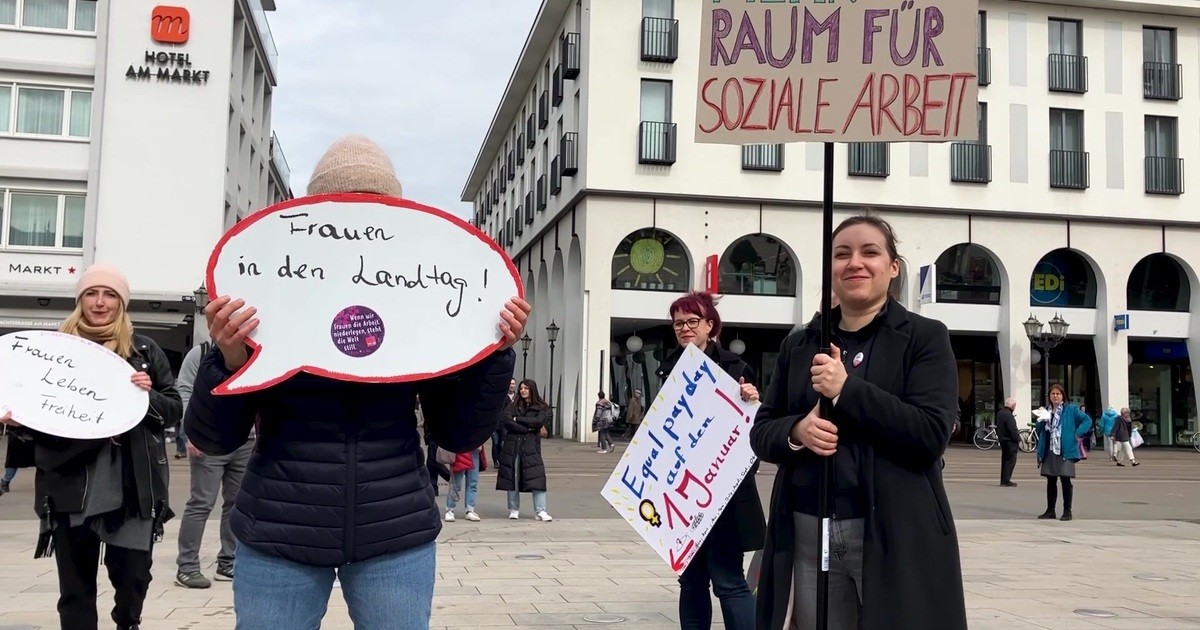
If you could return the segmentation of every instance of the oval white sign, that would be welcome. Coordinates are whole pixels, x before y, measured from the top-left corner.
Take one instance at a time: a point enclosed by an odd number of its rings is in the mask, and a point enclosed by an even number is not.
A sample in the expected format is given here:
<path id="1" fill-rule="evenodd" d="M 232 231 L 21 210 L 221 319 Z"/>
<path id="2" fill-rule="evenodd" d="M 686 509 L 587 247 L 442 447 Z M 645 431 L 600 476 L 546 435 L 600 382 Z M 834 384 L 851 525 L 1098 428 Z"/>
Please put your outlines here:
<path id="1" fill-rule="evenodd" d="M 337 379 L 367 382 L 400 382 L 424 379 L 455 372 L 477 362 L 502 345 L 498 324 L 506 301 L 524 293 L 516 268 L 498 244 L 465 221 L 437 209 L 401 199 L 361 194 L 337 194 L 300 198 L 269 207 L 239 223 L 222 238 L 211 255 L 206 286 L 211 296 L 228 295 L 256 308 L 260 324 L 249 343 L 257 349 L 248 364 L 214 391 L 219 394 L 251 391 L 269 387 L 301 371 Z"/>
<path id="2" fill-rule="evenodd" d="M 89 439 L 106 438 L 121 434 L 136 426 L 146 416 L 150 396 L 131 382 L 135 369 L 118 355 L 97 344 L 83 338 L 54 331 L 20 331 L 0 337 L 0 410 L 10 410 L 15 421 L 34 430 L 65 438 Z"/>

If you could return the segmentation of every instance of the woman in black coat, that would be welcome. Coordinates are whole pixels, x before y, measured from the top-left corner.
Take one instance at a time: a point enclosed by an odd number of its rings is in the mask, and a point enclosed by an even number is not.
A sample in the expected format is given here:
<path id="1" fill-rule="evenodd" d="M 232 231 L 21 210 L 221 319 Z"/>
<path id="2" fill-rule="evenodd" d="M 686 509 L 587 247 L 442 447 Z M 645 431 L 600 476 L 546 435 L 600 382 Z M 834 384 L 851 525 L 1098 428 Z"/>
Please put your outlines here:
<path id="1" fill-rule="evenodd" d="M 111 618 L 119 630 L 137 630 L 151 578 L 152 546 L 163 538 L 163 523 L 172 517 L 168 499 L 168 475 L 164 430 L 178 423 L 183 408 L 166 355 L 151 339 L 135 334 L 127 310 L 131 290 L 125 276 L 115 268 L 95 264 L 83 272 L 76 286 L 77 302 L 75 310 L 62 324 L 59 331 L 86 339 L 103 346 L 126 360 L 135 370 L 130 382 L 148 393 L 148 410 L 140 423 L 125 433 L 108 439 L 69 439 L 32 431 L 36 466 L 34 506 L 42 525 L 34 557 L 55 557 L 60 593 L 57 609 L 63 629 L 95 630 L 99 624 L 97 608 L 97 574 L 102 555 L 113 588 Z M 6 413 L 0 421 L 11 425 L 11 414 Z"/>
<path id="2" fill-rule="evenodd" d="M 743 569 L 744 553 L 762 548 L 766 529 L 762 507 L 754 480 L 758 466 L 754 464 L 713 526 L 705 541 L 679 579 L 680 587 L 679 613 L 682 630 L 707 630 L 711 627 L 712 613 L 710 587 L 719 600 L 725 627 L 730 630 L 754 630 L 754 597 L 747 584 Z M 713 296 L 702 292 L 691 292 L 676 300 L 669 309 L 673 328 L 679 347 L 660 366 L 657 375 L 665 382 L 688 345 L 695 345 L 741 385 L 741 395 L 744 400 L 756 401 L 758 397 L 753 370 L 736 354 L 722 349 L 717 339 L 722 327 Z"/>
<path id="3" fill-rule="evenodd" d="M 507 501 L 510 512 L 509 519 L 519 519 L 520 493 L 529 492 L 533 494 L 535 517 L 538 521 L 549 522 L 553 520 L 547 510 L 546 502 L 547 494 L 546 474 L 541 452 L 540 430 L 550 422 L 550 408 L 540 397 L 535 381 L 527 379 L 520 383 L 517 396 L 506 409 L 502 417 L 504 437 L 498 462 L 497 489 L 507 491 Z"/>
<path id="4" fill-rule="evenodd" d="M 965 630 L 967 626 L 958 544 L 939 465 L 949 439 L 957 406 L 956 365 L 945 325 L 909 312 L 887 295 L 890 282 L 899 275 L 900 260 L 890 225 L 875 216 L 859 216 L 845 220 L 834 233 L 832 285 L 840 306 L 831 312 L 835 334 L 833 356 L 820 353 L 820 322 L 787 336 L 780 349 L 775 373 L 751 432 L 751 443 L 758 457 L 779 465 L 772 497 L 770 522 L 758 591 L 758 629 L 815 628 L 816 580 L 820 570 L 820 523 L 817 506 L 824 459 L 833 456 L 834 482 L 829 543 L 834 550 L 829 569 L 829 628 L 872 630 Z M 834 399 L 833 418 L 819 418 L 817 407 L 820 395 Z"/>

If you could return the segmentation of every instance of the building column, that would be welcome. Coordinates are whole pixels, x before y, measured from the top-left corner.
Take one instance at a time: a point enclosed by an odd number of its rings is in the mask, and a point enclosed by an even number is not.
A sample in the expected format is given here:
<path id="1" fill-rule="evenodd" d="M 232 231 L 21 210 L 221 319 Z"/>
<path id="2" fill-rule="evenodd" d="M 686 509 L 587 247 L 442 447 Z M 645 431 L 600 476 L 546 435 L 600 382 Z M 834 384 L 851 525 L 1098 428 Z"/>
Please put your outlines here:
<path id="1" fill-rule="evenodd" d="M 583 389 L 580 399 L 580 410 L 578 420 L 577 441 L 583 444 L 597 440 L 597 434 L 591 428 L 591 410 L 601 375 L 601 359 L 602 353 L 607 363 L 611 337 L 611 321 L 606 289 L 604 299 L 598 299 L 596 290 L 586 292 L 584 316 L 587 326 L 584 337 L 583 360 L 581 385 Z"/>
<path id="2" fill-rule="evenodd" d="M 1018 426 L 1022 429 L 1030 417 L 1027 410 L 1038 407 L 1032 400 L 1031 367 L 1031 344 L 1025 332 L 1023 325 L 1028 316 L 1028 306 L 1023 302 L 1014 306 L 1012 299 L 1005 299 L 1002 304 L 997 340 L 1000 357 L 1000 369 L 1004 379 L 1004 391 L 997 396 L 997 407 L 1002 406 L 1004 400 L 1012 396 L 1017 402 L 1016 413 Z"/>

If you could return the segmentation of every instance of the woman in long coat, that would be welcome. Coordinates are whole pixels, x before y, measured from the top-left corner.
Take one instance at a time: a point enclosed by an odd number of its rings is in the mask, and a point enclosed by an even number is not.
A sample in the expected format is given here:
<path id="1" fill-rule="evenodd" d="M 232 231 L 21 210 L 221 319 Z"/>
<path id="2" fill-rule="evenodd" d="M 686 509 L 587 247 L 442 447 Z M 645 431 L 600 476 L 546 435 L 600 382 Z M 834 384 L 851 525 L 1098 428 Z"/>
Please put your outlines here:
<path id="1" fill-rule="evenodd" d="M 546 473 L 542 457 L 540 430 L 550 422 L 550 408 L 540 397 L 535 381 L 527 379 L 520 383 L 517 396 L 507 408 L 501 418 L 505 434 L 499 458 L 496 490 L 507 491 L 509 518 L 515 520 L 519 518 L 521 492 L 533 493 L 535 517 L 538 521 L 548 522 L 553 520 L 547 510 L 547 492 Z"/>
<path id="2" fill-rule="evenodd" d="M 899 274 L 900 260 L 891 226 L 876 216 L 859 216 L 845 220 L 834 233 L 832 285 L 840 306 L 830 312 L 835 333 L 833 356 L 820 353 L 820 321 L 789 335 L 781 346 L 774 375 L 749 437 L 759 458 L 778 464 L 757 600 L 757 629 L 815 628 L 816 578 L 820 570 L 820 522 L 817 506 L 824 459 L 832 456 L 835 486 L 831 496 L 829 595 L 830 629 L 881 630 L 967 630 L 959 548 L 939 464 L 949 439 L 957 408 L 956 365 L 945 325 L 909 312 L 887 295 L 890 282 Z M 820 418 L 816 406 L 821 395 L 834 400 L 832 417 Z"/>

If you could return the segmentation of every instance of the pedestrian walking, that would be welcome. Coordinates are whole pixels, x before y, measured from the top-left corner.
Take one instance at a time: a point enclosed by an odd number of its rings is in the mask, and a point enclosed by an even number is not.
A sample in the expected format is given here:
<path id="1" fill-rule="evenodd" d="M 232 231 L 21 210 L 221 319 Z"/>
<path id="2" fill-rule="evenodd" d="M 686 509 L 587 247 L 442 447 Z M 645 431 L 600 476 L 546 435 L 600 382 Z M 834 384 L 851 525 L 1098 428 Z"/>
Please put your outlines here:
<path id="1" fill-rule="evenodd" d="M 465 517 L 468 521 L 477 522 L 481 520 L 475 509 L 479 474 L 487 468 L 487 460 L 483 446 L 473 451 L 457 454 L 451 467 L 452 475 L 447 500 L 447 509 L 444 519 L 447 523 L 456 521 L 455 512 L 458 501 L 465 495 Z"/>
<path id="2" fill-rule="evenodd" d="M 1100 426 L 1103 436 L 1105 448 L 1105 452 L 1112 462 L 1118 462 L 1117 457 L 1116 442 L 1113 438 L 1114 430 L 1120 415 L 1115 408 L 1110 406 L 1105 411 L 1102 415 L 1100 422 Z"/>
<path id="3" fill-rule="evenodd" d="M 195 589 L 210 588 L 211 582 L 201 571 L 200 550 L 207 521 L 220 496 L 221 501 L 220 528 L 220 545 L 214 579 L 220 581 L 232 581 L 234 577 L 234 563 L 237 544 L 230 521 L 238 491 L 253 449 L 253 439 L 248 436 L 245 443 L 227 455 L 207 455 L 190 443 L 186 446 L 189 457 L 190 492 L 181 521 L 178 537 L 177 572 L 174 580 L 178 586 Z M 177 385 L 185 410 L 192 396 L 193 387 L 201 359 L 213 347 L 210 341 L 191 348 L 181 364 Z"/>
<path id="4" fill-rule="evenodd" d="M 131 291 L 126 277 L 114 267 L 98 264 L 86 268 L 76 284 L 76 306 L 58 330 L 98 343 L 128 361 L 135 371 L 131 383 L 148 392 L 149 404 L 145 417 L 136 427 L 112 439 L 92 440 L 62 438 L 32 431 L 37 468 L 35 475 L 35 509 L 42 523 L 34 557 L 55 557 L 60 593 L 57 609 L 63 630 L 97 630 L 97 574 L 104 545 L 103 561 L 113 588 L 114 605 L 110 617 L 119 630 L 138 630 L 151 577 L 152 546 L 163 538 L 163 524 L 173 516 L 168 499 L 168 469 L 165 447 L 165 429 L 177 424 L 183 409 L 168 359 L 153 339 L 135 333 L 127 311 Z M 0 422 L 12 425 L 11 413 L 5 413 Z"/>
<path id="5" fill-rule="evenodd" d="M 616 406 L 606 398 L 605 392 L 601 391 L 598 395 L 598 399 L 595 406 L 592 422 L 592 430 L 598 432 L 598 453 L 611 453 L 614 448 L 610 434 L 611 428 L 616 420 Z"/>
<path id="6" fill-rule="evenodd" d="M 1015 487 L 1019 485 L 1011 480 L 1012 474 L 1015 469 L 1019 452 L 1020 438 L 1013 412 L 1018 404 L 1014 397 L 1006 399 L 1003 406 L 998 412 L 996 418 L 996 427 L 997 435 L 1001 448 L 1001 464 L 1000 485 L 1006 487 Z"/>
<path id="7" fill-rule="evenodd" d="M 640 426 L 643 416 L 642 392 L 635 389 L 626 406 L 626 431 L 623 437 L 631 437 L 636 434 Z"/>
<path id="8" fill-rule="evenodd" d="M 1066 403 L 1065 389 L 1057 382 L 1049 387 L 1049 418 L 1039 421 L 1034 429 L 1038 432 L 1037 457 L 1041 475 L 1047 479 L 1047 509 L 1038 519 L 1055 519 L 1058 493 L 1058 484 L 1062 485 L 1063 508 L 1061 520 L 1072 521 L 1073 487 L 1072 479 L 1076 476 L 1076 464 L 1082 457 L 1079 438 L 1091 431 L 1091 419 L 1074 404 Z"/>
<path id="9" fill-rule="evenodd" d="M 520 518 L 520 493 L 532 493 L 535 516 L 537 521 L 550 522 L 554 519 L 547 511 L 547 475 L 541 451 L 541 430 L 551 422 L 549 405 L 541 398 L 536 382 L 531 379 L 520 381 L 517 397 L 504 412 L 505 437 L 498 462 L 496 489 L 506 491 L 510 519 L 515 520 Z"/>
<path id="10" fill-rule="evenodd" d="M 498 465 L 501 450 L 504 439 L 504 429 L 505 425 L 502 417 L 497 419 L 497 423 L 491 439 L 492 462 Z M 517 395 L 517 381 L 514 379 L 510 379 L 509 384 L 508 396 L 505 408 L 512 404 Z"/>
<path id="11" fill-rule="evenodd" d="M 516 361 L 512 347 L 523 333 L 531 309 L 523 299 L 512 298 L 499 315 L 500 348 L 471 366 L 445 376 L 404 383 L 349 382 L 300 373 L 258 392 L 217 396 L 211 391 L 247 364 L 251 352 L 245 340 L 259 324 L 252 304 L 218 295 L 204 311 L 215 348 L 202 359 L 186 420 L 189 440 L 207 456 L 229 455 L 243 445 L 258 418 L 257 450 L 248 465 L 230 522 L 238 542 L 233 597 L 238 630 L 320 627 L 336 575 L 357 630 L 423 630 L 429 627 L 435 578 L 436 540 L 441 528 L 441 507 L 427 487 L 426 459 L 421 450 L 415 410 L 418 393 L 426 426 L 435 444 L 452 453 L 473 451 L 490 438 Z M 365 137 L 353 136 L 337 140 L 316 164 L 307 194 L 362 193 L 399 197 L 403 190 L 383 149 Z M 314 308 L 308 303 L 294 305 L 298 309 Z M 419 326 L 406 334 L 422 335 Z"/>
<path id="12" fill-rule="evenodd" d="M 832 457 L 833 487 L 829 499 L 833 516 L 829 522 L 828 619 L 830 629 L 909 629 L 966 630 L 967 624 L 959 547 L 940 467 L 958 409 L 956 363 L 945 324 L 910 312 L 889 296 L 889 284 L 900 275 L 901 260 L 892 226 L 875 215 L 846 218 L 833 233 L 832 289 L 840 304 L 829 313 L 834 334 L 832 356 L 820 352 L 820 321 L 787 335 L 777 355 L 775 371 L 749 437 L 758 457 L 779 466 L 772 494 L 770 518 L 758 590 L 757 627 L 763 630 L 812 630 L 816 627 L 817 581 L 822 557 L 819 497 L 827 457 Z M 822 395 L 833 400 L 832 418 L 820 418 L 818 402 Z"/>
<path id="13" fill-rule="evenodd" d="M 1132 443 L 1132 436 L 1134 431 L 1133 422 L 1128 408 L 1122 408 L 1119 417 L 1114 421 L 1113 435 L 1115 456 L 1114 460 L 1117 466 L 1124 466 L 1124 460 L 1128 459 L 1135 468 L 1140 463 L 1135 459 Z"/>
<path id="14" fill-rule="evenodd" d="M 750 630 L 754 629 L 754 596 L 747 583 L 743 569 L 744 553 L 763 548 L 766 525 L 755 481 L 758 465 L 754 463 L 691 562 L 679 578 L 680 589 L 679 608 L 680 623 L 683 630 L 709 630 L 713 614 L 711 599 L 714 594 L 718 599 L 725 628 L 732 630 Z M 656 375 L 665 382 L 688 346 L 695 346 L 740 384 L 738 392 L 727 392 L 748 401 L 758 401 L 759 395 L 755 383 L 757 377 L 753 370 L 740 356 L 721 347 L 718 339 L 723 325 L 713 295 L 703 292 L 691 292 L 673 301 L 668 310 L 678 347 L 663 361 Z"/>

